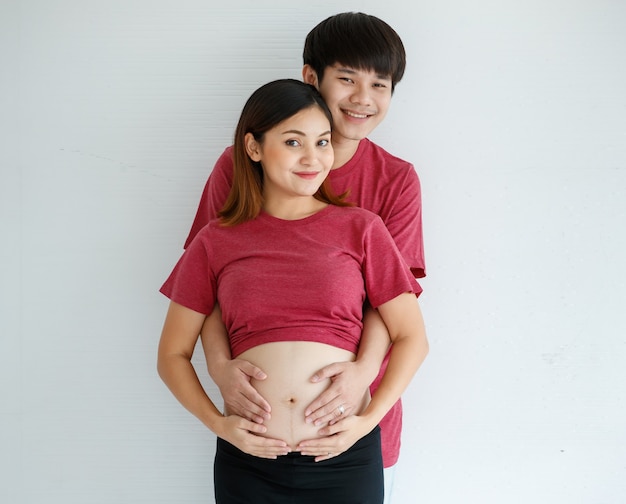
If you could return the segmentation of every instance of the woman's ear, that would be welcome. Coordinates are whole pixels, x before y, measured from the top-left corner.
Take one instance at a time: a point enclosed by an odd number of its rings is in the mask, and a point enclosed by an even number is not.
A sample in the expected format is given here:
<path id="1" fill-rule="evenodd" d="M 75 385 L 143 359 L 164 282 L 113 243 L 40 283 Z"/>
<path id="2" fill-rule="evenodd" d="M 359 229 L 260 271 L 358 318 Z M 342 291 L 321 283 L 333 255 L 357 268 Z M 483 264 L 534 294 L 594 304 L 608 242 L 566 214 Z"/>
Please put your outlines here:
<path id="1" fill-rule="evenodd" d="M 246 152 L 251 159 L 256 162 L 259 162 L 261 159 L 260 145 L 259 144 L 254 137 L 253 133 L 246 133 L 244 140 Z"/>
<path id="2" fill-rule="evenodd" d="M 304 64 L 302 72 L 303 83 L 310 84 L 319 89 L 318 83 L 318 79 L 316 71 L 308 64 Z"/>

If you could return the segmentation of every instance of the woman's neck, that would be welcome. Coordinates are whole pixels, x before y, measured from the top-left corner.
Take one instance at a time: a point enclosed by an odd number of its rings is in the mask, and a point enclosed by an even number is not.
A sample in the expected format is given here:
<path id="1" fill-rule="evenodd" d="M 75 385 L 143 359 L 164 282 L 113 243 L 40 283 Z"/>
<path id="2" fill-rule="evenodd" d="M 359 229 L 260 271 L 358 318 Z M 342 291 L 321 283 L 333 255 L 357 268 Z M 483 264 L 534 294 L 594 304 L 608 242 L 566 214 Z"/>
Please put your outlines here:
<path id="1" fill-rule="evenodd" d="M 275 198 L 265 201 L 263 205 L 263 210 L 268 214 L 279 219 L 286 220 L 299 220 L 310 216 L 318 212 L 328 206 L 328 204 L 318 200 L 312 196 L 304 198 L 301 197 L 285 199 L 277 199 Z"/>

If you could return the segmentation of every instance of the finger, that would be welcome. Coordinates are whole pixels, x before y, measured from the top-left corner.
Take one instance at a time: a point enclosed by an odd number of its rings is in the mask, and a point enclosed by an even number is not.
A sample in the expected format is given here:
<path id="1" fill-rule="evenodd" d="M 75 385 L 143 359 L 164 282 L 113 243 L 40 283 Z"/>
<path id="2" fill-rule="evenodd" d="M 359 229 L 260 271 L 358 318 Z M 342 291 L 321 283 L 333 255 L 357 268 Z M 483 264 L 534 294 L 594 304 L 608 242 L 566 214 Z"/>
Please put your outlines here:
<path id="1" fill-rule="evenodd" d="M 267 446 L 261 445 L 263 446 L 256 446 L 250 447 L 248 453 L 252 454 L 256 456 L 261 456 L 265 458 L 274 458 L 288 454 L 291 450 L 286 446 L 280 446 L 271 445 Z"/>
<path id="2" fill-rule="evenodd" d="M 254 435 L 260 434 L 264 434 L 267 430 L 267 426 L 251 421 L 246 421 L 249 423 L 240 426 L 241 429 L 253 434 Z M 259 438 L 259 436 L 256 436 L 257 438 L 262 439 L 268 439 L 266 438 Z"/>
<path id="3" fill-rule="evenodd" d="M 344 369 L 345 363 L 333 363 L 326 366 L 318 371 L 312 376 L 311 381 L 315 383 L 321 381 L 325 379 L 331 378 L 341 373 Z"/>
<path id="4" fill-rule="evenodd" d="M 248 403 L 254 405 L 248 408 L 255 413 L 263 416 L 263 412 L 267 413 L 271 413 L 271 407 L 269 403 L 253 386 L 248 383 L 242 390 L 242 394 Z M 269 415 L 266 417 L 269 418 Z"/>
<path id="5" fill-rule="evenodd" d="M 302 454 L 316 457 L 315 461 L 327 460 L 327 459 L 335 457 L 343 453 L 353 445 L 354 440 L 344 434 L 334 435 L 323 438 L 319 438 L 319 443 L 302 442 L 307 444 L 299 450 Z"/>
<path id="6" fill-rule="evenodd" d="M 244 394 L 240 394 L 237 396 L 238 400 L 236 403 L 229 403 L 228 411 L 258 423 L 262 423 L 266 420 L 270 420 L 271 416 L 270 412 L 260 406 L 256 403 L 249 399 Z M 257 400 L 261 401 L 262 403 L 267 404 L 265 400 L 260 396 L 258 396 Z"/>
<path id="7" fill-rule="evenodd" d="M 326 425 L 318 430 L 318 434 L 322 437 L 332 437 L 342 432 L 349 430 L 349 427 L 347 423 L 345 418 L 339 420 L 334 423 Z"/>
<path id="8" fill-rule="evenodd" d="M 308 421 L 310 416 L 310 423 L 317 419 L 329 414 L 333 409 L 338 407 L 341 403 L 340 395 L 331 386 L 317 397 L 305 410 L 305 416 Z"/>
<path id="9" fill-rule="evenodd" d="M 327 436 L 327 437 L 305 440 L 299 443 L 296 448 L 302 455 L 315 456 L 330 456 L 327 454 L 339 454 L 342 450 L 340 447 L 340 441 L 337 436 Z"/>
<path id="10" fill-rule="evenodd" d="M 259 380 L 264 380 L 267 376 L 265 372 L 260 368 L 245 360 L 238 360 L 238 368 L 246 375 L 251 378 Z"/>
<path id="11" fill-rule="evenodd" d="M 243 450 L 255 456 L 260 456 L 264 458 L 276 458 L 280 456 L 288 454 L 291 451 L 286 442 L 278 439 L 260 437 L 254 434 L 247 433 L 245 441 L 246 449 Z"/>
<path id="12" fill-rule="evenodd" d="M 331 453 L 326 454 L 321 456 L 315 457 L 314 461 L 316 462 L 320 462 L 326 460 L 328 460 L 332 458 L 337 455 Z"/>
<path id="13" fill-rule="evenodd" d="M 241 383 L 238 391 L 233 391 L 231 395 L 223 394 L 227 408 L 230 414 L 235 414 L 243 417 L 258 423 L 262 423 L 271 418 L 271 408 L 269 403 L 246 381 Z"/>
<path id="14" fill-rule="evenodd" d="M 339 397 L 337 397 L 331 402 L 314 412 L 304 419 L 309 423 L 312 423 L 316 426 L 318 426 L 335 423 L 350 415 L 352 408 L 348 405 L 343 403 Z"/>
<path id="15" fill-rule="evenodd" d="M 266 412 L 253 403 L 249 401 L 239 394 L 237 402 L 225 402 L 226 410 L 230 414 L 237 415 L 257 424 L 262 424 L 271 416 Z"/>
<path id="16" fill-rule="evenodd" d="M 319 456 L 315 457 L 314 461 L 316 462 L 320 462 L 326 460 L 336 457 L 339 455 L 341 455 L 341 453 L 333 453 L 332 452 Z"/>

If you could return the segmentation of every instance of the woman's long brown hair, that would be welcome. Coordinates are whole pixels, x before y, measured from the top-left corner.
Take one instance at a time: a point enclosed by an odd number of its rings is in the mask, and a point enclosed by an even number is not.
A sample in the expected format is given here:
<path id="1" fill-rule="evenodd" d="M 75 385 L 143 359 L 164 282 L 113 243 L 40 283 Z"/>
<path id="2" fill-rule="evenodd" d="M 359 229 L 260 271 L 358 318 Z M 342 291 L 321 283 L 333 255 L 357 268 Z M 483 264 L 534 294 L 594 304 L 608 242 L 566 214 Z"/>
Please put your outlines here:
<path id="1" fill-rule="evenodd" d="M 224 226 L 233 226 L 254 219 L 259 215 L 263 204 L 263 171 L 260 163 L 254 161 L 248 156 L 245 146 L 245 135 L 250 132 L 259 144 L 263 142 L 264 134 L 281 122 L 308 108 L 317 107 L 326 115 L 332 128 L 332 115 L 323 99 L 315 87 L 293 79 L 282 79 L 267 83 L 256 90 L 247 101 L 243 109 L 235 132 L 233 150 L 233 181 L 229 195 L 219 215 Z M 351 206 L 345 199 L 347 193 L 336 195 L 331 191 L 326 179 L 314 195 L 317 200 L 340 206 Z"/>

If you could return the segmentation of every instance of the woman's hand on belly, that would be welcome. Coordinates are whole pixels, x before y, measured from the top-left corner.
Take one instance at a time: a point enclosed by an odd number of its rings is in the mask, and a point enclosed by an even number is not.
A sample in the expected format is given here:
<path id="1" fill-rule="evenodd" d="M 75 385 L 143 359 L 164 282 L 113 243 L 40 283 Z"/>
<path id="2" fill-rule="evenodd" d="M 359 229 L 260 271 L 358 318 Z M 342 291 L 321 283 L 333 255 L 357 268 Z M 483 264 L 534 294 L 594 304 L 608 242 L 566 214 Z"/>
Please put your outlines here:
<path id="1" fill-rule="evenodd" d="M 251 455 L 263 458 L 274 459 L 279 456 L 288 454 L 291 450 L 285 441 L 268 437 L 266 437 L 266 427 L 236 415 L 229 415 L 220 420 L 220 425 L 215 427 L 215 431 L 218 436 L 232 444 L 242 451 Z"/>
<path id="2" fill-rule="evenodd" d="M 317 431 L 317 437 L 301 441 L 296 447 L 294 451 L 298 451 L 303 455 L 316 456 L 315 461 L 317 462 L 334 457 L 346 451 L 356 443 L 360 439 L 372 431 L 377 424 L 369 419 L 368 417 L 355 415 L 346 417 L 332 425 L 329 425 Z"/>

